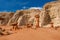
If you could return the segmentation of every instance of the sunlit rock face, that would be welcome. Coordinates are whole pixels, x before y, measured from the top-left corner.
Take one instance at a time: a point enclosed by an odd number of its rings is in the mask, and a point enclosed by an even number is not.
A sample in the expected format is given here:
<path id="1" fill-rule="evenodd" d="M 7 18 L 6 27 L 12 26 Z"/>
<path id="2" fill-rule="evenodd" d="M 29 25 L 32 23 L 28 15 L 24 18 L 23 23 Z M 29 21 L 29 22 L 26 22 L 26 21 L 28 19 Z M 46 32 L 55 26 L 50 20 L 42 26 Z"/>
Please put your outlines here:
<path id="1" fill-rule="evenodd" d="M 49 14 L 44 10 L 42 10 L 40 14 L 39 13 L 40 17 L 39 19 L 40 19 L 39 23 L 40 27 L 42 27 L 46 26 L 50 23 L 51 19 Z M 50 27 L 50 26 L 49 25 L 49 27 Z"/>
<path id="2" fill-rule="evenodd" d="M 17 10 L 15 14 L 13 16 L 9 21 L 7 25 L 11 25 L 13 23 L 17 23 L 19 27 L 20 26 L 24 26 L 29 23 L 33 24 L 34 20 L 33 22 L 34 18 L 34 17 L 36 14 L 40 14 L 40 10 L 38 9 L 29 9 L 25 10 Z"/>
<path id="3" fill-rule="evenodd" d="M 43 9 L 46 10 L 44 11 L 48 13 L 50 17 L 52 22 L 53 22 L 54 27 L 59 26 L 60 26 L 60 2 L 56 1 L 58 2 L 51 2 L 46 4 Z"/>
<path id="4" fill-rule="evenodd" d="M 27 26 L 25 25 L 30 23 L 34 25 L 33 22 L 34 24 L 34 17 L 36 14 L 40 14 L 40 10 L 36 9 L 29 9 L 27 10 L 23 10 L 24 15 L 20 17 L 19 17 L 18 21 L 18 25 L 22 26 L 24 26 L 22 25 Z"/>
<path id="5" fill-rule="evenodd" d="M 23 12 L 18 10 L 17 12 L 16 10 L 16 12 L 13 16 L 9 21 L 7 25 L 11 25 L 13 23 L 17 23 L 17 21 L 19 18 L 19 17 L 23 15 Z"/>
<path id="6" fill-rule="evenodd" d="M 7 25 L 7 24 L 10 19 L 10 17 L 11 19 L 14 14 L 13 12 L 0 12 L 0 25 Z"/>

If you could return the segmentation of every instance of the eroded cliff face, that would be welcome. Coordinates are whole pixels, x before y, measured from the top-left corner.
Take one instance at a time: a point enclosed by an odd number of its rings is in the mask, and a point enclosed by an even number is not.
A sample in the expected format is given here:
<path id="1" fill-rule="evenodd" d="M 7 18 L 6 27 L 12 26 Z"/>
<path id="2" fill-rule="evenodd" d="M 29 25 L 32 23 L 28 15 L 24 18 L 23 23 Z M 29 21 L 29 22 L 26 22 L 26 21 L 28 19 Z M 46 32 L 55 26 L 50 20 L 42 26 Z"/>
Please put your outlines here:
<path id="1" fill-rule="evenodd" d="M 14 14 L 13 12 L 12 12 L 1 12 L 0 15 L 0 25 L 7 25 L 8 21 L 9 23 L 10 17 L 11 19 Z"/>
<path id="2" fill-rule="evenodd" d="M 46 13 L 48 13 L 50 17 L 52 22 L 53 22 L 54 28 L 56 26 L 60 26 L 60 2 L 56 1 L 57 2 L 51 2 L 46 4 L 43 8 L 44 9 Z M 47 21 L 48 21 L 48 20 L 47 19 Z"/>
<path id="3" fill-rule="evenodd" d="M 40 14 L 41 11 L 38 9 L 29 9 L 25 10 L 17 10 L 16 13 L 8 12 L 1 12 L 0 15 L 0 25 L 7 25 L 12 26 L 12 24 L 17 23 L 18 26 L 26 26 L 28 24 L 33 24 L 34 26 L 35 15 Z"/>
<path id="4" fill-rule="evenodd" d="M 23 11 L 24 15 L 20 17 L 19 17 L 18 21 L 18 25 L 23 26 L 24 25 L 25 26 L 30 23 L 33 24 L 34 20 L 34 16 L 37 14 L 40 14 L 40 10 L 36 9 L 27 9 L 29 10 L 25 10 Z"/>
<path id="5" fill-rule="evenodd" d="M 45 27 L 43 26 L 47 27 L 51 27 L 50 24 L 52 22 L 54 26 L 54 27 L 59 26 L 60 26 L 60 0 L 59 2 L 57 1 L 53 2 L 50 2 L 44 5 L 42 9 L 42 10 L 37 9 L 33 9 L 21 10 L 17 10 L 16 13 L 9 12 L 8 14 L 8 12 L 6 13 L 4 12 L 0 13 L 0 25 L 9 25 L 9 26 L 13 24 L 11 23 L 17 23 L 18 26 L 26 26 L 28 24 L 33 24 L 34 27 L 35 25 L 38 21 L 35 19 L 38 19 L 38 18 L 34 17 L 38 14 L 39 15 L 39 23 L 38 23 L 40 27 Z"/>
<path id="6" fill-rule="evenodd" d="M 11 25 L 13 23 L 17 23 L 17 21 L 21 15 L 22 17 L 24 13 L 21 11 L 16 11 L 18 12 L 14 13 L 13 17 L 10 19 L 7 25 Z"/>

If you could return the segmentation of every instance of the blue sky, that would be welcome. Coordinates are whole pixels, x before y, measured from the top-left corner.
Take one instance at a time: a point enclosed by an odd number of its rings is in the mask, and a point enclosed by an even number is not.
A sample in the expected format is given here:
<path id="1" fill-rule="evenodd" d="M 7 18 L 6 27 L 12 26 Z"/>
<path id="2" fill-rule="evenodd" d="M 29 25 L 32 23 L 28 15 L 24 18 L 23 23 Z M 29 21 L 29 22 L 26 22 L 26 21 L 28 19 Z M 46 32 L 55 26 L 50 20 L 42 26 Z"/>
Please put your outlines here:
<path id="1" fill-rule="evenodd" d="M 15 12 L 17 10 L 26 9 L 32 7 L 43 7 L 44 4 L 48 2 L 55 1 L 53 0 L 0 0 L 0 11 L 10 11 Z"/>

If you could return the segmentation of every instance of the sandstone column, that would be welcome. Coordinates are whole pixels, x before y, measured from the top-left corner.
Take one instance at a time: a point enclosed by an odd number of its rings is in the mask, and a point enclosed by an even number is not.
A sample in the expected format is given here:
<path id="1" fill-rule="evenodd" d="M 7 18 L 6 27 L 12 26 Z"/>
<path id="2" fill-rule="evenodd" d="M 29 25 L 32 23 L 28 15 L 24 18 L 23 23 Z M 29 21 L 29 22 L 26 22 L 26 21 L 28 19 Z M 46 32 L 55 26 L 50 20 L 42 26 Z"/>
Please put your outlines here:
<path id="1" fill-rule="evenodd" d="M 39 26 L 39 14 L 35 15 L 34 23 L 33 24 L 33 28 L 38 28 Z"/>

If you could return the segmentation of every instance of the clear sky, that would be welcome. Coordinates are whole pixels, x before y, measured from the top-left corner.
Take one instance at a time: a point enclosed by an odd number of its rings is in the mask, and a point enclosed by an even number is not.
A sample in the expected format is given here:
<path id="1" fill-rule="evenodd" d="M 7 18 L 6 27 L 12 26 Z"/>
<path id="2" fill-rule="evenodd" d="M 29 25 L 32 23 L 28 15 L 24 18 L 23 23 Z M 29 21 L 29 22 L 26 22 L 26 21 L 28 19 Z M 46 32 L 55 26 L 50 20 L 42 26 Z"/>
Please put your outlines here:
<path id="1" fill-rule="evenodd" d="M 17 10 L 26 9 L 32 7 L 43 7 L 44 4 L 48 2 L 55 1 L 53 0 L 0 0 L 0 11 L 10 11 L 15 12 Z"/>

